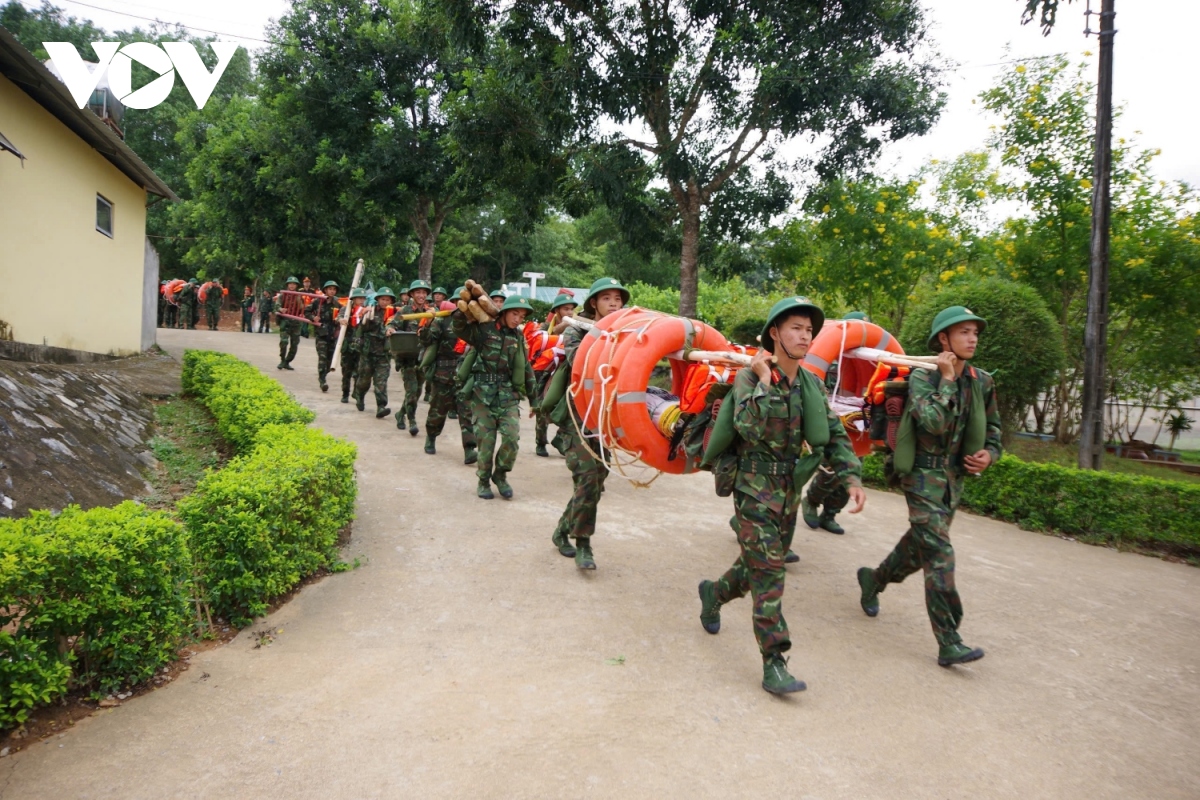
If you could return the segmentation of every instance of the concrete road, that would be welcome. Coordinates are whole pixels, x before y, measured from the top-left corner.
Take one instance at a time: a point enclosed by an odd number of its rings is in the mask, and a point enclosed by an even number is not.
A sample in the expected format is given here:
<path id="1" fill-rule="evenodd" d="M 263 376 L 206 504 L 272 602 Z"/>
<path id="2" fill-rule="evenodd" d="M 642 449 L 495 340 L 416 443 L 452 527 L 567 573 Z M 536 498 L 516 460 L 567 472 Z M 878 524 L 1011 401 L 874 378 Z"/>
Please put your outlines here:
<path id="1" fill-rule="evenodd" d="M 600 508 L 595 573 L 583 575 L 553 549 L 548 538 L 571 489 L 562 459 L 534 457 L 530 421 L 525 420 L 513 502 L 475 499 L 473 470 L 462 465 L 453 421 L 436 457 L 422 454 L 422 441 L 316 390 L 313 343 L 305 339 L 293 373 L 276 372 L 276 336 L 166 331 L 159 341 L 176 355 L 186 346 L 224 349 L 259 365 L 319 414 L 315 425 L 359 443 L 360 506 L 346 557 L 365 557 L 366 566 L 319 582 L 223 648 L 203 653 L 176 683 L 83 722 L 70 733 L 0 762 L 4 798 L 362 798 L 431 797 L 1194 798 L 1200 796 L 1199 569 L 1027 532 L 963 514 L 954 525 L 967 642 L 989 653 L 970 667 L 940 669 L 917 578 L 887 590 L 878 619 L 867 619 L 858 608 L 855 568 L 879 562 L 905 528 L 902 498 L 876 492 L 843 537 L 801 530 L 796 543 L 803 561 L 790 567 L 785 606 L 794 641 L 790 664 L 810 690 L 785 700 L 763 693 L 748 599 L 727 606 L 719 636 L 705 635 L 698 622 L 697 581 L 718 575 L 736 556 L 728 499 L 715 498 L 708 476 L 665 477 L 642 491 L 613 478 Z M 256 650 L 251 632 L 267 626 L 280 632 L 272 645 Z"/>

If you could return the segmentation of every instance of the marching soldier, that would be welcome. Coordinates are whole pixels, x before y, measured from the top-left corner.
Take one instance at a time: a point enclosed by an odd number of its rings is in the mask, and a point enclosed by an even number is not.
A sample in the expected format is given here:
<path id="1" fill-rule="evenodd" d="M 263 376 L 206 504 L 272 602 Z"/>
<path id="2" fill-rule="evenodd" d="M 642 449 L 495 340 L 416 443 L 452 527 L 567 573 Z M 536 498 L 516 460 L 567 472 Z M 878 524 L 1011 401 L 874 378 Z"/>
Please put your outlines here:
<path id="1" fill-rule="evenodd" d="M 457 407 L 465 464 L 475 463 L 477 459 L 476 442 L 471 425 L 471 414 L 466 402 L 460 398 L 456 382 L 456 375 L 460 360 L 461 340 L 454 334 L 449 316 L 431 320 L 420 328 L 418 334 L 420 343 L 427 348 L 435 348 L 436 355 L 428 373 L 427 385 L 431 386 L 431 398 L 426 424 L 425 452 L 432 455 L 436 453 L 436 439 L 441 433 L 450 411 Z"/>
<path id="2" fill-rule="evenodd" d="M 915 369 L 909 377 L 909 395 L 904 410 L 892 465 L 906 496 L 910 527 L 890 554 L 874 569 L 864 567 L 858 570 L 862 609 L 870 618 L 879 614 L 879 595 L 888 584 L 899 583 L 918 570 L 924 571 L 926 608 L 939 649 L 938 664 L 945 667 L 981 659 L 985 651 L 964 644 L 958 630 L 964 611 L 955 584 L 955 556 L 948 531 L 962 496 L 965 474 L 979 475 L 1002 455 L 1001 426 L 994 381 L 989 374 L 969 364 L 987 321 L 961 306 L 952 306 L 940 312 L 934 319 L 928 345 L 938 356 L 936 369 Z"/>
<path id="3" fill-rule="evenodd" d="M 801 691 L 807 686 L 788 672 L 784 655 L 791 647 L 789 632 L 781 611 L 785 579 L 784 558 L 791 545 L 803 486 L 822 459 L 827 460 L 846 484 L 857 514 L 867 499 L 861 484 L 861 467 L 840 420 L 832 411 L 818 381 L 800 365 L 824 321 L 822 310 L 803 297 L 780 300 L 771 310 L 761 336 L 762 349 L 755 355 L 749 368 L 738 371 L 728 402 L 734 403 L 733 426 L 739 436 L 736 446 L 737 468 L 734 486 L 734 516 L 730 522 L 738 538 L 742 554 L 718 581 L 700 581 L 701 625 L 711 635 L 719 632 L 721 605 L 751 592 L 753 627 L 763 661 L 763 689 L 776 695 Z M 806 455 L 803 449 L 806 443 L 812 452 Z M 770 365 L 773 352 L 778 366 Z"/>
<path id="4" fill-rule="evenodd" d="M 302 311 L 302 302 L 294 295 L 281 295 L 277 298 L 278 304 L 277 321 L 280 339 L 280 362 L 276 369 L 283 370 L 293 370 L 291 363 L 294 359 L 298 348 L 302 327 L 306 324 L 298 320 L 285 318 L 281 315 L 285 310 L 292 309 L 288 313 L 298 316 L 295 312 Z M 286 281 L 286 291 L 294 292 L 298 290 L 300 283 L 294 276 L 289 276 Z"/>
<path id="5" fill-rule="evenodd" d="M 219 280 L 215 279 L 210 282 L 206 295 L 204 304 L 205 308 L 206 320 L 209 330 L 214 331 L 218 330 L 220 316 L 220 312 L 223 300 L 223 288 Z"/>
<path id="6" fill-rule="evenodd" d="M 849 494 L 831 466 L 823 461 L 810 485 L 801 506 L 802 516 L 807 526 L 812 529 L 823 529 L 831 533 L 840 535 L 846 532 L 836 521 L 836 515 L 849 503 Z M 838 361 L 830 365 L 825 378 L 825 387 L 828 392 L 833 392 L 837 384 Z M 846 314 L 842 319 L 868 321 L 866 313 L 855 311 Z"/>
<path id="7" fill-rule="evenodd" d="M 270 334 L 270 316 L 274 309 L 274 302 L 273 297 L 269 290 L 264 290 L 258 304 L 258 312 L 260 320 L 260 332 Z"/>
<path id="8" fill-rule="evenodd" d="M 170 282 L 163 279 L 160 283 L 158 294 L 157 327 L 164 327 L 168 304 L 164 287 Z"/>
<path id="9" fill-rule="evenodd" d="M 178 301 L 175 296 L 170 294 L 169 290 L 165 297 L 166 301 L 164 321 L 165 327 L 170 329 L 177 327 L 179 315 Z M 165 283 L 170 283 L 170 280 Z"/>
<path id="10" fill-rule="evenodd" d="M 397 428 L 403 430 L 407 418 L 410 435 L 415 436 L 420 432 L 416 420 L 416 411 L 421 392 L 424 377 L 420 369 L 418 357 L 396 357 L 396 368 L 401 374 L 405 391 L 403 403 L 395 417 Z M 418 279 L 411 283 L 408 290 L 409 302 L 400 308 L 396 315 L 403 315 L 426 312 L 431 310 L 427 302 L 430 290 L 428 282 Z M 393 330 L 417 333 L 421 325 L 421 321 L 415 320 L 404 321 L 397 318 L 392 324 Z"/>
<path id="11" fill-rule="evenodd" d="M 505 478 L 515 464 L 518 452 L 520 395 L 533 398 L 533 382 L 526 355 L 524 339 L 518 328 L 532 308 L 526 299 L 514 297 L 504 302 L 498 320 L 486 323 L 469 320 L 458 310 L 451 316 L 454 333 L 477 352 L 464 390 L 470 400 L 474 431 L 478 446 L 477 476 L 479 480 L 477 496 L 483 499 L 493 499 L 492 482 L 504 499 L 511 499 L 514 491 Z"/>
<path id="12" fill-rule="evenodd" d="M 340 363 L 341 373 L 342 403 L 347 403 L 357 375 L 357 368 L 359 357 L 358 323 L 367 297 L 366 291 L 361 288 L 353 288 L 349 294 L 346 322 L 347 328 L 342 340 Z"/>
<path id="13" fill-rule="evenodd" d="M 180 327 L 194 330 L 197 322 L 198 282 L 196 278 L 192 278 L 180 289 L 178 300 L 180 311 Z"/>
<path id="14" fill-rule="evenodd" d="M 336 320 L 338 309 L 337 295 L 338 285 L 335 281 L 329 280 L 323 286 L 323 292 L 328 299 L 324 302 L 314 302 L 309 307 L 306 315 L 312 320 L 316 328 L 314 340 L 318 358 L 318 373 L 319 385 L 322 392 L 328 392 L 326 377 L 329 372 L 338 335 Z"/>
<path id="15" fill-rule="evenodd" d="M 570 417 L 559 432 L 566 444 L 566 464 L 572 475 L 573 493 L 552 534 L 552 542 L 564 557 L 574 557 L 578 569 L 595 570 L 596 566 L 590 542 L 595 529 L 597 508 L 608 472 L 606 465 L 600 462 L 580 433 L 584 424 L 567 395 L 562 400 Z M 579 315 L 585 319 L 598 320 L 621 309 L 629 302 L 630 294 L 615 278 L 602 278 L 595 281 L 583 301 L 583 310 Z M 557 369 L 572 370 L 575 356 L 584 334 L 580 328 L 570 327 L 563 334 L 564 361 Z M 548 415 L 554 409 L 546 409 Z M 570 544 L 573 537 L 576 545 Z"/>
<path id="16" fill-rule="evenodd" d="M 246 286 L 244 290 L 244 297 L 240 304 L 241 308 L 241 332 L 252 332 L 252 320 L 255 307 L 255 301 L 252 286 Z"/>
<path id="17" fill-rule="evenodd" d="M 355 392 L 356 407 L 360 411 L 365 410 L 365 393 L 374 383 L 374 394 L 377 408 L 376 419 L 382 419 L 391 413 L 388 407 L 388 394 L 387 387 L 390 369 L 388 357 L 387 338 L 392 334 L 389 325 L 394 310 L 392 306 L 395 296 L 390 288 L 384 286 L 375 293 L 376 306 L 361 315 L 358 327 L 359 354 Z"/>
<path id="18" fill-rule="evenodd" d="M 539 397 L 545 392 L 546 386 L 563 356 L 561 341 L 557 344 L 551 344 L 551 337 L 561 337 L 565 332 L 564 318 L 573 315 L 577 306 L 573 296 L 563 291 L 556 296 L 551 306 L 551 316 L 547 321 L 545 330 L 527 331 L 527 343 L 533 339 L 545 344 L 539 348 L 529 347 L 537 391 Z M 549 423 L 548 410 L 539 408 L 536 412 L 535 454 L 541 457 L 550 457 L 547 448 Z M 553 441 L 554 447 L 564 455 L 567 447 L 564 441 L 563 431 L 559 428 Z"/>

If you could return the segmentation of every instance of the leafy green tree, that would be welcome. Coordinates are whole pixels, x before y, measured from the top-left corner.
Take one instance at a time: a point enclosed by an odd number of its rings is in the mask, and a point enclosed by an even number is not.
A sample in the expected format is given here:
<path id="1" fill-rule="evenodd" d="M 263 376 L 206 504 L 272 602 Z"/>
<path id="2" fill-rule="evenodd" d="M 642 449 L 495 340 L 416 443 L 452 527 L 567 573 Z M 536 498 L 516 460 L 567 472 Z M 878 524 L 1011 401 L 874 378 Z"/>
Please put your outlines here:
<path id="1" fill-rule="evenodd" d="M 973 363 L 991 373 L 995 379 L 1004 432 L 1008 435 L 1022 428 L 1029 409 L 1037 402 L 1040 395 L 1054 383 L 1063 365 L 1064 352 L 1054 316 L 1032 287 L 995 277 L 951 280 L 913 309 L 906 319 L 900 337 L 907 352 L 929 353 L 927 342 L 933 319 L 940 310 L 953 305 L 965 306 L 988 321 Z"/>
<path id="2" fill-rule="evenodd" d="M 703 217 L 722 202 L 722 193 L 738 202 L 725 204 L 721 217 L 761 222 L 764 216 L 781 211 L 788 200 L 779 190 L 787 184 L 776 170 L 778 144 L 801 136 L 826 143 L 814 161 L 823 175 L 864 162 L 886 141 L 926 132 L 941 106 L 934 66 L 913 54 L 926 32 L 920 5 L 914 0 L 857 0 L 838 4 L 769 0 L 740 3 L 636 3 L 629 0 L 525 0 L 511 4 L 492 0 L 446 0 L 463 27 L 495 25 L 507 40 L 531 53 L 537 62 L 556 66 L 544 79 L 569 85 L 575 111 L 575 148 L 590 150 L 593 183 L 642 191 L 652 179 L 664 182 L 680 232 L 680 314 L 695 315 Z M 622 132 L 599 136 L 594 131 L 615 128 Z"/>

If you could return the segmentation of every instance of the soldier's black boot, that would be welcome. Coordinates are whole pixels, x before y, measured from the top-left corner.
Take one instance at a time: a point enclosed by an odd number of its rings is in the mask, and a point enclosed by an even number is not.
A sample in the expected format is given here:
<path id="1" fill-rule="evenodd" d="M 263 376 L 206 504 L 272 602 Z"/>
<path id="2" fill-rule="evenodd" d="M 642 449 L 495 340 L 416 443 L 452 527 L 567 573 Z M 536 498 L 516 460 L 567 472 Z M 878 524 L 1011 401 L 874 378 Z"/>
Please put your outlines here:
<path id="1" fill-rule="evenodd" d="M 576 542 L 575 563 L 578 568 L 584 570 L 596 570 L 596 565 L 590 545 L 590 537 L 577 537 Z"/>
<path id="2" fill-rule="evenodd" d="M 365 410 L 365 402 L 363 396 L 356 393 L 354 396 L 357 410 L 361 412 Z"/>
<path id="3" fill-rule="evenodd" d="M 796 563 L 800 562 L 800 557 L 793 550 L 789 549 L 786 554 L 784 560 L 785 564 Z"/>
<path id="4" fill-rule="evenodd" d="M 424 452 L 431 455 L 436 455 L 435 437 L 427 435 L 425 441 Z"/>
<path id="5" fill-rule="evenodd" d="M 514 493 L 511 486 L 506 480 L 507 472 L 497 471 L 493 475 L 493 480 L 500 495 L 503 499 L 508 500 L 512 499 Z"/>
<path id="6" fill-rule="evenodd" d="M 457 411 L 454 409 L 450 409 L 447 414 L 447 419 L 457 420 L 458 418 Z"/>
<path id="7" fill-rule="evenodd" d="M 567 451 L 568 447 L 560 430 L 550 443 L 561 455 L 565 456 Z"/>
<path id="8" fill-rule="evenodd" d="M 786 659 L 782 655 L 775 654 L 763 656 L 763 674 L 762 689 L 774 694 L 786 694 L 804 691 L 807 687 L 803 681 L 794 677 L 788 672 Z"/>
<path id="9" fill-rule="evenodd" d="M 472 465 L 477 463 L 478 459 L 478 455 L 477 450 L 473 447 L 464 449 L 464 465 Z"/>
<path id="10" fill-rule="evenodd" d="M 802 517 L 806 525 L 812 529 L 817 529 L 820 525 L 820 516 L 816 506 L 810 502 L 806 494 L 802 499 L 801 507 Z"/>
<path id="11" fill-rule="evenodd" d="M 717 598 L 715 583 L 706 579 L 699 583 L 698 591 L 702 606 L 700 615 L 700 619 L 703 629 L 710 634 L 717 634 L 720 629 L 720 611 L 721 605 Z"/>
<path id="12" fill-rule="evenodd" d="M 477 497 L 487 500 L 494 499 L 494 494 L 491 488 L 491 482 L 485 478 L 480 478 L 477 490 Z"/>
<path id="13" fill-rule="evenodd" d="M 549 454 L 547 450 L 546 443 L 537 443 L 535 449 L 535 455 L 542 457 L 549 457 Z"/>
<path id="14" fill-rule="evenodd" d="M 348 404 L 349 402 L 349 395 L 345 393 L 341 395 L 341 403 Z"/>
<path id="15" fill-rule="evenodd" d="M 420 430 L 417 424 L 415 416 L 410 416 L 409 421 L 409 428 L 408 428 L 410 435 L 414 437 L 419 434 Z"/>
<path id="16" fill-rule="evenodd" d="M 387 417 L 391 413 L 390 408 L 386 407 L 381 407 L 377 409 L 376 418 L 381 419 Z"/>
<path id="17" fill-rule="evenodd" d="M 960 642 L 948 644 L 939 645 L 938 665 L 944 667 L 971 662 L 983 658 L 985 654 L 981 648 L 971 648 Z"/>
<path id="18" fill-rule="evenodd" d="M 552 536 L 552 542 L 563 557 L 574 557 L 576 554 L 576 548 L 572 546 L 569 538 L 565 532 L 561 532 L 556 529 Z"/>
<path id="19" fill-rule="evenodd" d="M 819 516 L 819 527 L 831 533 L 840 535 L 845 533 L 844 529 L 835 520 L 837 512 L 832 512 L 827 509 Z"/>
<path id="20" fill-rule="evenodd" d="M 857 578 L 861 591 L 860 605 L 867 616 L 872 617 L 878 616 L 879 608 L 878 596 L 881 589 L 875 578 L 874 570 L 868 567 L 858 569 Z"/>

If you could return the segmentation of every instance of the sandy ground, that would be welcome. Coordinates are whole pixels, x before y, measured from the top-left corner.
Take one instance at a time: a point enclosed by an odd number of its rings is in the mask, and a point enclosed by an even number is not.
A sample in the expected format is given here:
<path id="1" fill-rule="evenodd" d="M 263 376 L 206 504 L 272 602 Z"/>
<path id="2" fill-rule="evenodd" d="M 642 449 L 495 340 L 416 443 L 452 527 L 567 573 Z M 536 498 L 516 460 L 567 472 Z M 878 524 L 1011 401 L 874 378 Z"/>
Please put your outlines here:
<path id="1" fill-rule="evenodd" d="M 317 391 L 312 343 L 306 340 L 293 373 L 276 372 L 276 336 L 164 330 L 159 342 L 177 356 L 184 346 L 222 348 L 258 364 L 318 412 L 317 426 L 359 443 L 360 506 L 347 558 L 363 557 L 367 565 L 310 586 L 268 619 L 277 641 L 257 650 L 249 628 L 226 647 L 201 654 L 177 683 L 85 721 L 69 734 L 0 761 L 0 795 L 13 798 L 284 797 L 288 798 L 447 797 L 842 797 L 1192 798 L 1200 796 L 1200 680 L 1199 569 L 1034 534 L 965 514 L 954 525 L 967 643 L 987 649 L 987 658 L 968 667 L 939 669 L 917 579 L 887 590 L 878 619 L 867 619 L 858 608 L 854 570 L 882 558 L 905 527 L 902 498 L 875 491 L 844 537 L 801 530 L 796 544 L 803 561 L 790 567 L 785 606 L 795 644 L 790 664 L 810 690 L 783 700 L 762 692 L 748 599 L 726 606 L 721 635 L 707 636 L 698 623 L 697 581 L 718 575 L 736 556 L 728 499 L 714 497 L 708 476 L 664 477 L 646 491 L 610 479 L 594 541 L 599 571 L 583 575 L 553 549 L 548 538 L 571 487 L 561 459 L 532 456 L 532 424 L 525 420 L 513 502 L 476 500 L 473 470 L 462 465 L 453 421 L 435 458 L 421 453 L 422 441 Z"/>

